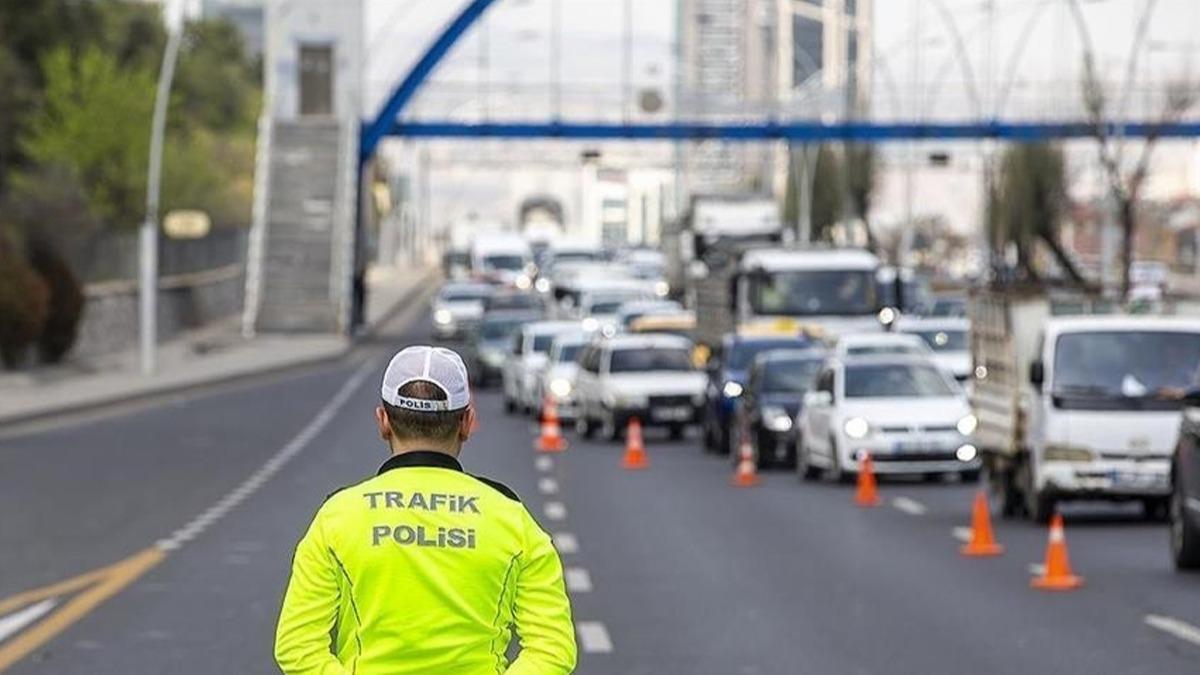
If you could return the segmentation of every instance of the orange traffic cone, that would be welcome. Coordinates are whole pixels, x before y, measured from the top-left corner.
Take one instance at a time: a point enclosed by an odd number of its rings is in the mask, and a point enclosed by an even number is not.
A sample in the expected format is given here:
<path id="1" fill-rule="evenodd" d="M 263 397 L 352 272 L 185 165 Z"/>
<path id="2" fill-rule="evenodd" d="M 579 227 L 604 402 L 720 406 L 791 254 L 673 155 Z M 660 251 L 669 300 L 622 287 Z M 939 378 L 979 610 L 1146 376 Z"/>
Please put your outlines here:
<path id="1" fill-rule="evenodd" d="M 1042 575 L 1031 580 L 1031 586 L 1040 590 L 1061 591 L 1071 590 L 1083 586 L 1083 578 L 1073 574 L 1070 565 L 1064 531 L 1063 520 L 1060 514 L 1055 514 L 1051 521 L 1048 538 L 1048 544 L 1044 567 Z"/>
<path id="2" fill-rule="evenodd" d="M 996 556 L 1003 553 L 1004 547 L 995 542 L 991 524 L 988 503 L 985 493 L 981 490 L 976 493 L 973 507 L 971 537 L 968 543 L 959 549 L 962 555 L 972 557 L 981 557 Z"/>
<path id="3" fill-rule="evenodd" d="M 858 473 L 855 503 L 861 507 L 877 507 L 882 503 L 878 494 L 876 482 L 873 470 L 873 462 L 868 454 L 864 454 L 860 462 L 860 469 Z"/>
<path id="4" fill-rule="evenodd" d="M 563 437 L 555 403 L 551 397 L 547 396 L 544 403 L 544 411 L 541 424 L 541 434 L 534 448 L 539 452 L 546 453 L 563 452 L 567 447 L 567 443 Z"/>
<path id="5" fill-rule="evenodd" d="M 642 427 L 639 419 L 635 417 L 629 420 L 626 432 L 627 441 L 625 451 L 621 461 L 622 468 L 629 470 L 642 470 L 648 468 L 649 464 L 643 442 Z"/>
<path id="6" fill-rule="evenodd" d="M 734 487 L 753 487 L 759 485 L 759 478 L 757 472 L 757 466 L 753 456 L 753 450 L 748 433 L 743 430 L 738 448 L 738 462 L 731 482 Z"/>

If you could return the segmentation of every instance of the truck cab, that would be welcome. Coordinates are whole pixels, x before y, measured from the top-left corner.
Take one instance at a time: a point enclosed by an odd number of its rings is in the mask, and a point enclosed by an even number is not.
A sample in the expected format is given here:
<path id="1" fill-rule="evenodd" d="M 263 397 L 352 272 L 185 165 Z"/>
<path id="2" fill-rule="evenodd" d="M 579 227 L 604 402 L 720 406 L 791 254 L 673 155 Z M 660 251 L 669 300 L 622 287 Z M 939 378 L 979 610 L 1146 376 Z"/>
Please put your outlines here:
<path id="1" fill-rule="evenodd" d="M 1170 490 L 1170 465 L 1180 426 L 1182 398 L 1200 362 L 1200 319 L 1165 316 L 1125 315 L 1055 316 L 1049 301 L 1031 297 L 973 303 L 972 346 L 975 382 L 971 403 L 978 422 L 974 440 L 984 454 L 991 486 L 1008 515 L 1023 513 L 1041 522 L 1051 517 L 1058 502 L 1077 499 L 1140 500 L 1149 517 L 1164 517 Z"/>

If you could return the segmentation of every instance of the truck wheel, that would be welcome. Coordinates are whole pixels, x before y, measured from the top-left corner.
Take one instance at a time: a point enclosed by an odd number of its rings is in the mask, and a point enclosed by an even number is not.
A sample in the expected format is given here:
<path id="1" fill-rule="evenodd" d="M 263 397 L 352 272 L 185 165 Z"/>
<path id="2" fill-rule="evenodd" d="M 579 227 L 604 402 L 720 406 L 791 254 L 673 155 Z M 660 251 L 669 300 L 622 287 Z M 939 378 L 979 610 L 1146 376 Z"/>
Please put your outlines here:
<path id="1" fill-rule="evenodd" d="M 1051 495 L 1045 492 L 1037 492 L 1031 491 L 1028 496 L 1026 507 L 1029 517 L 1037 523 L 1042 524 L 1047 524 L 1053 516 L 1057 507 L 1057 500 Z"/>
<path id="2" fill-rule="evenodd" d="M 1200 569 L 1200 529 L 1190 520 L 1186 511 L 1184 489 L 1177 485 L 1174 490 L 1170 502 L 1170 510 L 1171 522 L 1170 529 L 1172 554 L 1176 568 L 1182 570 L 1195 570 Z"/>

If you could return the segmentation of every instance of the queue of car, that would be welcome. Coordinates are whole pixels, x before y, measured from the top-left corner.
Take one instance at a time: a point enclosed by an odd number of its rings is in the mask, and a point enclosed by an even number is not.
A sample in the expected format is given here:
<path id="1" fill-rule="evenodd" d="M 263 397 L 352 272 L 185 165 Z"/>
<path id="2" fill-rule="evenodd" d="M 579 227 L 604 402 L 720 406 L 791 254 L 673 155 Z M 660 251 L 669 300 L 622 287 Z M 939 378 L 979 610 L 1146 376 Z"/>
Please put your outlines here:
<path id="1" fill-rule="evenodd" d="M 1170 517 L 1173 558 L 1180 567 L 1200 567 L 1200 382 L 1191 364 L 1200 363 L 1200 321 L 1129 316 L 1066 318 L 1024 299 L 972 298 L 970 316 L 963 297 L 905 288 L 900 296 L 918 300 L 911 313 L 893 312 L 880 327 L 838 322 L 841 335 L 824 332 L 810 322 L 770 319 L 769 312 L 705 345 L 696 340 L 698 316 L 662 290 L 656 251 L 629 251 L 613 259 L 593 247 L 550 244 L 538 269 L 507 243 L 478 259 L 486 271 L 479 281 L 448 282 L 432 304 L 437 337 L 465 337 L 472 376 L 482 386 L 500 383 L 507 411 L 541 415 L 548 400 L 581 436 L 618 440 L 632 418 L 677 440 L 697 428 L 705 450 L 732 455 L 747 447 L 760 468 L 793 468 L 801 479 L 851 480 L 867 455 L 879 474 L 973 481 L 986 472 L 988 487 L 1005 514 L 1045 519 L 1066 499 L 1140 500 L 1149 517 Z M 758 281 L 764 308 L 788 305 L 775 296 L 798 292 Z M 910 277 L 882 278 L 880 289 L 907 287 Z"/>

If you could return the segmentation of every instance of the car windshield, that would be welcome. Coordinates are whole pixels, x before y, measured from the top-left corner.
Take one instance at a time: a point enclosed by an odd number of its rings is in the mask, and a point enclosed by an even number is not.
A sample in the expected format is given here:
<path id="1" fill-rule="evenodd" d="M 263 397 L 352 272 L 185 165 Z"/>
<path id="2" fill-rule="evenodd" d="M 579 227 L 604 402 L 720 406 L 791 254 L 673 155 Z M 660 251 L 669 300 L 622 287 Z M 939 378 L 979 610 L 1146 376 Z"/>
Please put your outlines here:
<path id="1" fill-rule="evenodd" d="M 937 352 L 959 352 L 968 350 L 967 331 L 958 329 L 947 329 L 943 330 L 915 330 L 910 332 L 921 337 L 931 349 Z"/>
<path id="2" fill-rule="evenodd" d="M 919 355 L 925 353 L 914 345 L 904 344 L 867 344 L 846 347 L 845 353 L 850 356 L 881 355 Z"/>
<path id="3" fill-rule="evenodd" d="M 540 301 L 537 297 L 526 294 L 507 294 L 503 295 L 494 295 L 489 298 L 487 302 L 487 308 L 490 310 L 519 309 L 536 309 L 540 307 Z"/>
<path id="4" fill-rule="evenodd" d="M 585 262 L 596 261 L 600 259 L 599 254 L 592 251 L 562 251 L 553 253 L 553 258 L 555 263 L 581 261 Z"/>
<path id="5" fill-rule="evenodd" d="M 480 337 L 484 340 L 491 341 L 504 339 L 510 336 L 524 324 L 530 320 L 529 317 L 521 317 L 517 318 L 510 318 L 485 320 L 480 329 Z"/>
<path id="6" fill-rule="evenodd" d="M 965 298 L 938 298 L 934 300 L 928 313 L 929 316 L 940 317 L 965 317 L 967 313 L 966 302 Z"/>
<path id="7" fill-rule="evenodd" d="M 470 255 L 466 252 L 449 252 L 444 255 L 444 260 L 447 265 L 460 266 L 466 266 L 470 260 Z"/>
<path id="8" fill-rule="evenodd" d="M 811 388 L 814 381 L 822 366 L 822 359 L 811 359 L 788 360 L 776 359 L 764 364 L 765 369 L 763 374 L 762 389 L 767 392 L 804 392 Z"/>
<path id="9" fill-rule="evenodd" d="M 492 294 L 487 289 L 462 288 L 444 289 L 441 295 L 441 299 L 446 302 L 455 302 L 482 301 L 486 299 Z"/>
<path id="10" fill-rule="evenodd" d="M 564 344 L 559 349 L 557 357 L 557 362 L 564 363 L 574 362 L 582 346 L 581 344 Z"/>
<path id="11" fill-rule="evenodd" d="M 903 310 L 926 314 L 933 302 L 928 279 L 920 278 L 910 279 L 902 282 L 903 298 L 897 298 L 895 282 L 884 281 L 878 283 L 879 304 L 883 306 L 899 307 Z"/>
<path id="12" fill-rule="evenodd" d="M 730 349 L 728 357 L 728 367 L 734 370 L 746 370 L 757 355 L 769 350 L 785 348 L 802 348 L 810 343 L 798 338 L 784 340 L 765 340 L 741 341 L 734 344 Z"/>
<path id="13" fill-rule="evenodd" d="M 622 349 L 612 352 L 609 371 L 613 373 L 659 371 L 689 371 L 693 369 L 690 356 L 687 350 L 675 348 L 643 348 L 639 349 Z"/>
<path id="14" fill-rule="evenodd" d="M 752 279 L 750 289 L 751 308 L 758 314 L 769 315 L 809 316 L 822 315 L 856 315 L 873 314 L 877 309 L 875 276 L 872 271 L 842 270 L 798 271 L 778 272 Z"/>
<path id="15" fill-rule="evenodd" d="M 554 334 L 546 334 L 544 335 L 535 335 L 533 342 L 533 351 L 536 353 L 548 353 L 553 343 L 554 338 Z"/>
<path id="16" fill-rule="evenodd" d="M 1067 333 L 1059 336 L 1056 342 L 1051 392 L 1056 406 L 1069 409 L 1151 409 L 1170 410 L 1179 408 L 1181 398 L 1200 362 L 1200 334 L 1186 332 L 1106 331 Z"/>
<path id="17" fill-rule="evenodd" d="M 844 389 L 846 398 L 896 398 L 919 397 L 947 397 L 956 395 L 958 391 L 946 379 L 935 366 L 922 364 L 893 364 L 859 364 L 849 365 L 845 368 Z"/>
<path id="18" fill-rule="evenodd" d="M 496 254 L 483 257 L 485 269 L 513 271 L 519 271 L 523 269 L 526 263 L 526 259 L 522 256 L 517 254 Z"/>

